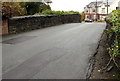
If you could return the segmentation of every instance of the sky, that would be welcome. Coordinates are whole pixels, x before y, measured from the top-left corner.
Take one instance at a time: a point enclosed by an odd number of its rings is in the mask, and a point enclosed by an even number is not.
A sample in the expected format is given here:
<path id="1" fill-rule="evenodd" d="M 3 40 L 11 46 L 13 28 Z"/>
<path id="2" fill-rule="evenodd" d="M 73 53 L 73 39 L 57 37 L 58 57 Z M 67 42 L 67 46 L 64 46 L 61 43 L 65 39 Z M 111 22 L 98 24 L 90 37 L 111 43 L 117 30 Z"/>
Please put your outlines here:
<path id="1" fill-rule="evenodd" d="M 52 0 L 53 4 L 52 2 L 50 5 L 52 9 L 52 10 L 59 11 L 59 10 L 62 11 L 62 10 L 65 11 L 69 11 L 73 10 L 74 11 L 79 11 L 80 12 L 84 11 L 84 7 L 88 4 L 93 1 L 97 1 L 95 0 Z M 99 1 L 101 0 L 97 0 Z"/>

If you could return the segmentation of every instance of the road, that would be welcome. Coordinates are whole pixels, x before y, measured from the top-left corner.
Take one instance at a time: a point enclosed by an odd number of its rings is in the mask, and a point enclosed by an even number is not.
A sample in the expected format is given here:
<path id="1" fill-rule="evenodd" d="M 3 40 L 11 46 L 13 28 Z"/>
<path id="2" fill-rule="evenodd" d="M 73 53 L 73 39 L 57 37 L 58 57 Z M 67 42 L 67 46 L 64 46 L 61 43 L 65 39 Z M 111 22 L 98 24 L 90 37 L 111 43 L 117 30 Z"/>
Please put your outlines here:
<path id="1" fill-rule="evenodd" d="M 24 33 L 13 35 L 5 36 L 3 37 L 2 52 L 2 63 L 3 69 L 2 67 L 3 73 L 3 79 L 85 79 L 89 60 L 90 58 L 96 51 L 97 46 L 104 29 L 105 29 L 106 24 L 104 23 L 73 23 L 71 24 L 65 24 L 42 29 L 40 29 Z"/>

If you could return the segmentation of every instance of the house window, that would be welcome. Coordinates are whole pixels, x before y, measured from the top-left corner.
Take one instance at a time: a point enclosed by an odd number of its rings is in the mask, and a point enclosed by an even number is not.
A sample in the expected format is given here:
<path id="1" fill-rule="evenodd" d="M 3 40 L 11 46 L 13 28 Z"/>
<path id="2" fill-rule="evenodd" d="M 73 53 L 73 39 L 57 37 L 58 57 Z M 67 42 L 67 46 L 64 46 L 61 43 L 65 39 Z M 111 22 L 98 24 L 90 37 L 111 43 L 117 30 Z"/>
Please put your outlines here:
<path id="1" fill-rule="evenodd" d="M 116 10 L 119 10 L 119 7 L 116 7 Z"/>
<path id="2" fill-rule="evenodd" d="M 92 11 L 92 12 L 96 12 L 94 8 Z"/>
<path id="3" fill-rule="evenodd" d="M 105 13 L 105 8 L 102 8 L 102 13 Z"/>
<path id="4" fill-rule="evenodd" d="M 86 15 L 85 19 L 88 19 L 89 17 L 90 16 Z"/>
<path id="5" fill-rule="evenodd" d="M 86 10 L 86 13 L 88 13 L 88 10 Z"/>

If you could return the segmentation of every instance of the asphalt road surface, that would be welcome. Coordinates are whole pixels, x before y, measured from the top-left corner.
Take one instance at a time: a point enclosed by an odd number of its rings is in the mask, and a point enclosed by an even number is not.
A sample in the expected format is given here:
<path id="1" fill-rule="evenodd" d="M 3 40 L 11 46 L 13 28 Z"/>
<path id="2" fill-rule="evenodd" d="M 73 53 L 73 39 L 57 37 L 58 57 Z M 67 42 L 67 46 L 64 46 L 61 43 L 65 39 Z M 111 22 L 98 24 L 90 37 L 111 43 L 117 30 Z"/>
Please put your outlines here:
<path id="1" fill-rule="evenodd" d="M 96 51 L 97 46 L 104 29 L 105 29 L 106 24 L 104 23 L 73 23 L 71 24 L 65 24 L 37 30 L 32 31 L 15 35 L 4 36 L 3 38 L 2 45 L 2 66 L 3 76 L 2 74 L 3 79 L 85 79 L 89 60 L 90 58 Z"/>

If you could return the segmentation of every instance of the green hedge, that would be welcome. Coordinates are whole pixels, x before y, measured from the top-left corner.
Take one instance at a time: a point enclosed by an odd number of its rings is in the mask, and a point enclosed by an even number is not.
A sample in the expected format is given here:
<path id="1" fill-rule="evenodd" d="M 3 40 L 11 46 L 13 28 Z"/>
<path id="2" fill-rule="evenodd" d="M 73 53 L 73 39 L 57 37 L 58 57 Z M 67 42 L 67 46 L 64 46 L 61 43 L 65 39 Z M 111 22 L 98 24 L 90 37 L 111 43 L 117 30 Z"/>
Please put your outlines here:
<path id="1" fill-rule="evenodd" d="M 82 15 L 78 12 L 74 11 L 57 11 L 45 10 L 45 11 L 34 14 L 37 15 L 60 15 L 71 14 L 75 14 Z"/>
<path id="2" fill-rule="evenodd" d="M 113 42 L 112 40 L 111 45 L 108 49 L 110 54 L 111 54 L 116 57 L 119 55 L 120 55 L 120 10 L 115 10 L 108 16 L 107 20 L 108 19 L 110 24 L 111 24 L 112 27 L 108 29 L 107 28 L 107 32 L 109 35 L 109 39 L 111 36 L 112 38 Z M 113 36 L 114 37 L 112 37 L 112 36 Z"/>

